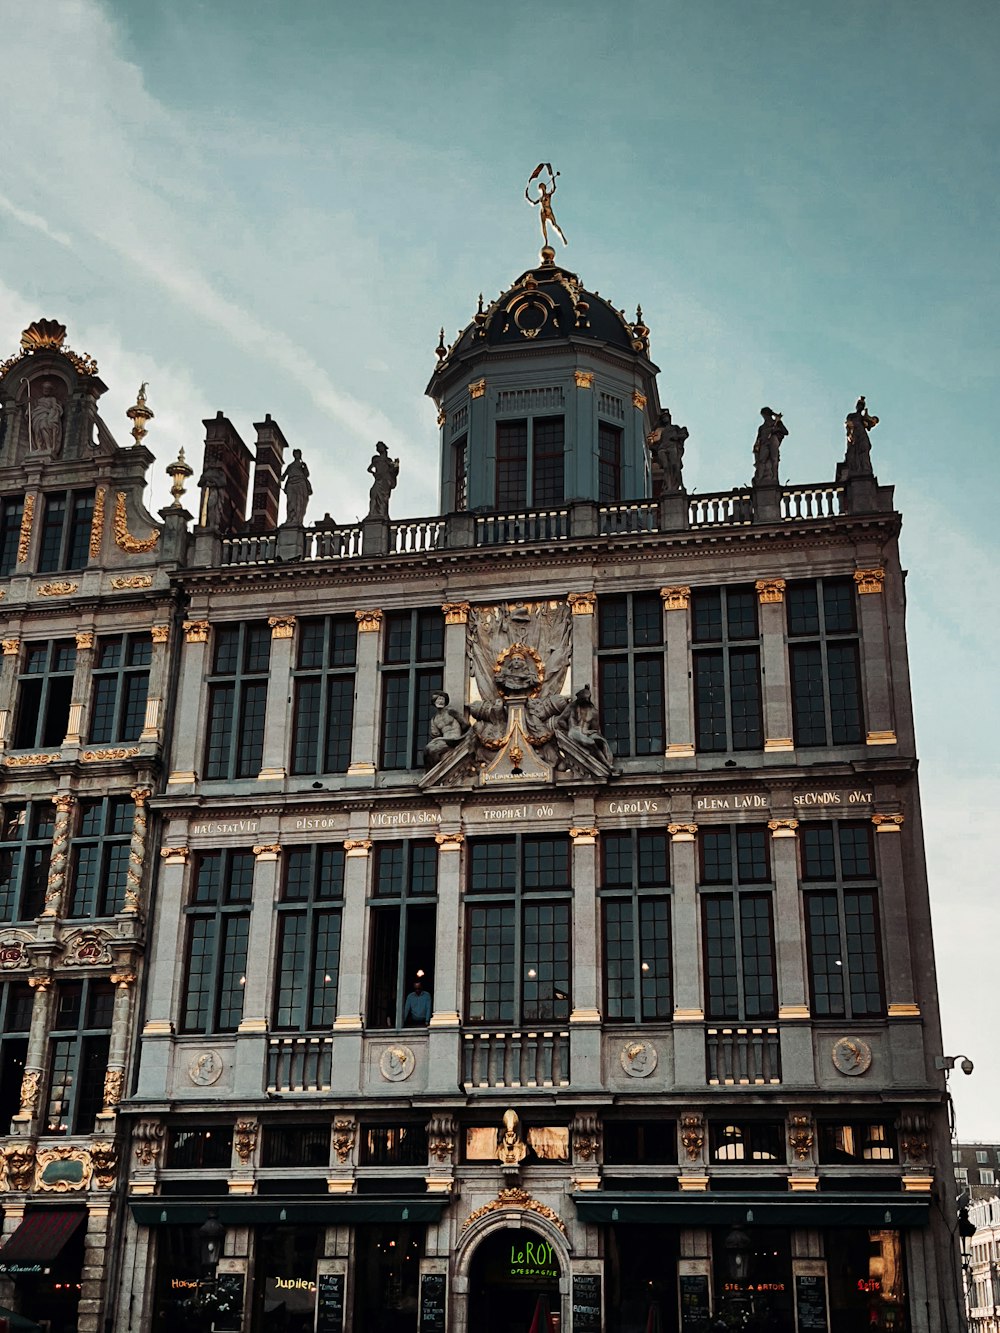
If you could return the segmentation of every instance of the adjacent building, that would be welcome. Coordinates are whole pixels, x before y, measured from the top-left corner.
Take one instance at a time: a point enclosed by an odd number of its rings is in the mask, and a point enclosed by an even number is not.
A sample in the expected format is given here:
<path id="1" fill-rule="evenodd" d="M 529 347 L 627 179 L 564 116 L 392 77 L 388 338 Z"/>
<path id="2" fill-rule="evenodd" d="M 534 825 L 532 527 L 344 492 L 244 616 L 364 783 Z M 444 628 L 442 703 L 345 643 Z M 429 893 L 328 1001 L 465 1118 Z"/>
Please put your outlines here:
<path id="1" fill-rule="evenodd" d="M 965 1251 L 967 1303 L 970 1329 L 975 1333 L 997 1333 L 1000 1328 L 1000 1190 L 996 1179 L 1000 1163 L 1000 1144 L 976 1143 L 954 1143 L 953 1158 L 960 1203 L 967 1209 L 967 1225 L 971 1234 L 962 1236 Z"/>
<path id="2" fill-rule="evenodd" d="M 682 483 L 686 433 L 660 404 L 647 327 L 583 286 L 546 245 L 539 260 L 438 353 L 429 388 L 441 430 L 441 514 L 415 520 L 388 517 L 398 463 L 376 447 L 369 517 L 360 524 L 306 523 L 307 475 L 269 415 L 249 447 L 224 415 L 208 420 L 196 524 L 182 507 L 183 461 L 174 466 L 174 503 L 154 522 L 113 467 L 142 482 L 146 451 L 79 448 L 133 541 L 152 545 L 134 554 L 109 540 L 43 598 L 51 570 L 13 565 L 3 613 L 18 614 L 19 658 L 7 681 L 7 790 L 50 803 L 54 790 L 123 801 L 135 892 L 101 916 L 69 854 L 64 891 L 117 960 L 79 974 L 115 992 L 105 1064 L 125 1075 L 124 1100 L 92 1111 L 121 1165 L 102 1194 L 93 1175 L 43 1199 L 50 1139 L 23 1090 L 5 1147 L 5 1233 L 15 1245 L 23 1217 L 97 1206 L 114 1219 L 103 1314 L 120 1333 L 202 1328 L 345 1333 L 525 1333 L 542 1307 L 565 1333 L 693 1333 L 713 1326 L 799 1330 L 958 1330 L 961 1290 L 948 1133 L 905 639 L 905 596 L 892 491 L 873 476 L 866 404 L 849 414 L 846 456 L 826 483 L 780 483 L 781 414 L 762 410 L 751 485 L 693 497 Z M 124 656 L 143 633 L 152 653 L 141 737 L 115 736 L 115 757 L 17 731 L 27 688 L 60 675 L 52 648 L 38 672 L 23 665 L 30 645 L 71 640 L 86 606 L 96 644 L 116 624 Z M 15 906 L 0 936 L 23 938 L 25 960 L 3 974 L 23 1005 L 21 1047 L 43 1104 L 53 1083 L 36 973 L 63 984 L 74 912 L 53 900 L 53 914 Z M 5 421 L 26 420 L 17 388 L 32 367 L 62 366 L 63 351 L 29 352 L 5 370 Z M 71 689 L 81 738 L 97 715 L 98 668 L 77 663 Z M 141 976 L 142 1018 L 134 1066 L 124 1056 L 134 985 L 120 980 Z M 3 446 L 11 505 L 25 492 L 9 425 Z M 39 1160 L 31 1183 L 11 1177 L 11 1153 L 30 1141 Z M 155 883 L 142 878 L 150 839 L 135 832 L 142 809 L 158 856 Z M 53 462 L 34 487 L 84 488 Z M 35 1289 L 15 1277 L 7 1302 L 28 1311 Z M 93 1126 L 78 1119 L 79 1151 L 94 1164 Z M 70 819 L 63 845 L 85 836 Z"/>

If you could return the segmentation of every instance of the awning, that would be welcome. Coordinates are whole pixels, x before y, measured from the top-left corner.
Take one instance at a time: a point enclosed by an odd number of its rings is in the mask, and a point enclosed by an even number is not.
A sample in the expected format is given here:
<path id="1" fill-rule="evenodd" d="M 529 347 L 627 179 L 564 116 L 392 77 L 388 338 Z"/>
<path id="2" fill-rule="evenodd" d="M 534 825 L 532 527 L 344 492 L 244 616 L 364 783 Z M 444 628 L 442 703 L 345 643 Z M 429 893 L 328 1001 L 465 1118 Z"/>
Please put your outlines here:
<path id="1" fill-rule="evenodd" d="M 56 1259 L 71 1236 L 84 1220 L 87 1213 L 82 1210 L 38 1209 L 27 1213 L 17 1229 L 0 1249 L 0 1273 L 11 1276 L 42 1273 Z"/>
<path id="2" fill-rule="evenodd" d="M 768 1192 L 739 1194 L 727 1192 L 686 1194 L 675 1192 L 614 1193 L 602 1191 L 574 1193 L 573 1198 L 580 1219 L 592 1223 L 645 1223 L 708 1226 L 733 1224 L 780 1226 L 893 1228 L 928 1225 L 930 1200 L 891 1194 L 812 1193 L 798 1194 Z"/>
<path id="3" fill-rule="evenodd" d="M 41 1333 L 40 1325 L 20 1314 L 5 1307 L 0 1306 L 0 1320 L 5 1320 L 13 1333 Z"/>
<path id="4" fill-rule="evenodd" d="M 282 1224 L 341 1224 L 375 1222 L 438 1222 L 451 1197 L 421 1196 L 382 1198 L 367 1196 L 354 1196 L 288 1201 L 272 1198 L 208 1198 L 201 1200 L 186 1198 L 131 1198 L 129 1204 L 135 1222 L 145 1226 L 202 1223 L 213 1210 L 223 1225 Z"/>

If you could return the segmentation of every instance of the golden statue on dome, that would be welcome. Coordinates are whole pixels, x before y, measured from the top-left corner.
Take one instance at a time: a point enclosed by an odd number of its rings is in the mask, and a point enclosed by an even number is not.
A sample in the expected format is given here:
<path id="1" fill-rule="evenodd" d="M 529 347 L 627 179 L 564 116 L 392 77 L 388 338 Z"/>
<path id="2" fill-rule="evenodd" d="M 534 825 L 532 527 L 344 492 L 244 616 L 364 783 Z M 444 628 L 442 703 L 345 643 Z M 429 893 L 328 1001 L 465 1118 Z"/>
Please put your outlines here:
<path id="1" fill-rule="evenodd" d="M 525 197 L 530 204 L 540 208 L 540 220 L 543 238 L 543 258 L 549 251 L 548 258 L 554 258 L 554 251 L 549 243 L 548 226 L 552 226 L 564 245 L 568 244 L 566 237 L 556 220 L 552 207 L 552 198 L 557 188 L 556 179 L 560 173 L 554 172 L 550 163 L 538 163 L 528 180 L 525 191 Z M 534 182 L 538 193 L 537 199 L 532 197 L 530 191 Z M 548 183 L 541 177 L 544 171 L 548 176 Z"/>

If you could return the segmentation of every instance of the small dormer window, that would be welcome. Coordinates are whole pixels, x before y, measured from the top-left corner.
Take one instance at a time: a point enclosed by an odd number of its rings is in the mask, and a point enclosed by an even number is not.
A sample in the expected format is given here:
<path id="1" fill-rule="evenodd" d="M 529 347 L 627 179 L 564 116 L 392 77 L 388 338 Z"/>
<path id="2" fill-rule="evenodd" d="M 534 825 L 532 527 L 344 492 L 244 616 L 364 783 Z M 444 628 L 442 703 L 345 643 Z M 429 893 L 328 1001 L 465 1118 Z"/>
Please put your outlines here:
<path id="1" fill-rule="evenodd" d="M 541 507 L 562 504 L 565 494 L 565 420 L 561 415 L 499 422 L 496 429 L 496 507 L 501 510 L 523 508 L 527 506 Z"/>

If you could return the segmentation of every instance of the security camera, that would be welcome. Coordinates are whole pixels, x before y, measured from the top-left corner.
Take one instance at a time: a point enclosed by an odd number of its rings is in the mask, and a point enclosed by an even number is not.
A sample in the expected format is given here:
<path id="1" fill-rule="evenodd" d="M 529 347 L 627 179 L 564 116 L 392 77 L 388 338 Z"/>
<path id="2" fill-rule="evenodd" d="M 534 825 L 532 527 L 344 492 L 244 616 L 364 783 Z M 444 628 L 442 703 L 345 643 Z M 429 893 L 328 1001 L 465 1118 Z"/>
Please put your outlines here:
<path id="1" fill-rule="evenodd" d="M 963 1058 L 960 1065 L 962 1072 L 966 1075 L 972 1075 L 974 1068 L 973 1062 L 967 1058 Z"/>

